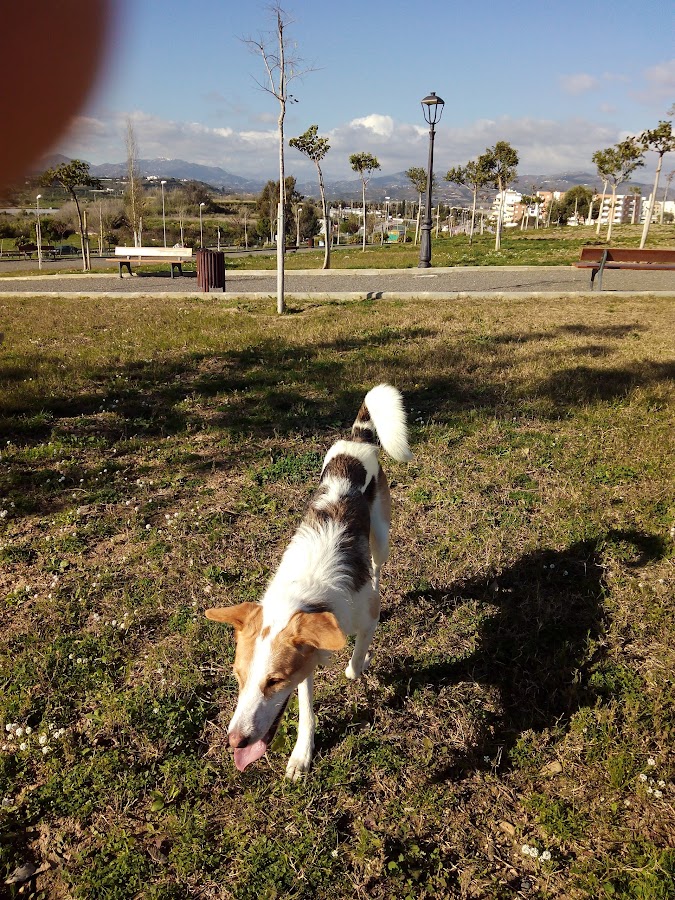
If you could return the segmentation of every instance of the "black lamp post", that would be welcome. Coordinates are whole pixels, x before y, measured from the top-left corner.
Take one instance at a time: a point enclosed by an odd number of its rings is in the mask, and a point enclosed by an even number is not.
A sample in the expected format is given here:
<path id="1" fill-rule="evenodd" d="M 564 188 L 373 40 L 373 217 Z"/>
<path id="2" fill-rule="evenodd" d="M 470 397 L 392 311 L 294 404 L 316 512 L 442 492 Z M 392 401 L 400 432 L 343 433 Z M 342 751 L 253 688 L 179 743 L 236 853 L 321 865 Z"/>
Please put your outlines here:
<path id="1" fill-rule="evenodd" d="M 435 126 L 440 120 L 445 102 L 433 92 L 421 101 L 425 121 L 430 125 L 429 140 L 429 148 L 425 215 L 421 227 L 419 268 L 426 268 L 431 266 L 431 234 L 432 224 L 431 209 L 433 169 L 433 153 L 435 130 Z"/>

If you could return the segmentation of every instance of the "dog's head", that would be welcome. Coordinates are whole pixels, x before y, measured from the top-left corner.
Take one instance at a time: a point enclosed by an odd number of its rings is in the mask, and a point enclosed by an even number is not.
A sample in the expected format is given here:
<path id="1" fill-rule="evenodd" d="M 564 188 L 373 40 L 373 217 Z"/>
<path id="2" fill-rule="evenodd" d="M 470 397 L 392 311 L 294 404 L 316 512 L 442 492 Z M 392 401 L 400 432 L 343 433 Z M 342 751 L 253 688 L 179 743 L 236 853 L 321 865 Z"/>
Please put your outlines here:
<path id="1" fill-rule="evenodd" d="M 341 649 L 347 643 L 334 615 L 329 611 L 309 612 L 296 612 L 282 628 L 263 625 L 263 607 L 256 603 L 243 603 L 236 606 L 206 610 L 207 618 L 234 626 L 236 649 L 233 671 L 239 686 L 238 702 L 228 729 L 229 744 L 234 750 L 235 765 L 241 771 L 264 754 L 274 737 L 292 692 L 314 669 L 321 660 L 323 652 Z"/>

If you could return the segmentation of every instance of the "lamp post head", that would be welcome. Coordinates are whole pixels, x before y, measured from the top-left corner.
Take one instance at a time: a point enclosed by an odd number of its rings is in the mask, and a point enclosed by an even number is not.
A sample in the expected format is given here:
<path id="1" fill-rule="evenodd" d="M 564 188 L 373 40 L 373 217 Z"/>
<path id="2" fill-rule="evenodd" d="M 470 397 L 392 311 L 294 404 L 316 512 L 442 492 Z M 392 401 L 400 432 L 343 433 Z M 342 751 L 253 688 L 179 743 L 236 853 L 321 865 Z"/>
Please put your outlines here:
<path id="1" fill-rule="evenodd" d="M 202 201 L 202 203 L 201 201 L 199 205 L 201 209 L 204 205 L 206 205 L 204 201 Z"/>
<path id="2" fill-rule="evenodd" d="M 432 128 L 441 118 L 445 102 L 432 91 L 428 96 L 423 99 L 421 103 L 425 120 Z"/>
<path id="3" fill-rule="evenodd" d="M 39 194 L 36 196 L 36 200 L 38 200 L 42 198 L 42 196 L 43 195 Z"/>

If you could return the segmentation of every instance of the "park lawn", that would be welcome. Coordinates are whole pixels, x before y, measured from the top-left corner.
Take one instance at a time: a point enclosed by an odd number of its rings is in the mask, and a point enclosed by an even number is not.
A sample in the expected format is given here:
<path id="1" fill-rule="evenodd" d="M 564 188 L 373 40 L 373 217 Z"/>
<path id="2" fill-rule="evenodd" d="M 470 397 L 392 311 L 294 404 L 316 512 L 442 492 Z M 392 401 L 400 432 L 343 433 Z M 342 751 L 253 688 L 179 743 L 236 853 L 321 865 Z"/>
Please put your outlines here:
<path id="1" fill-rule="evenodd" d="M 226 297 L 81 299 L 42 297 L 0 300 L 0 686 L 0 878 L 29 863 L 44 868 L 34 882 L 41 897 L 112 898 L 585 898 L 667 899 L 675 876 L 675 611 L 673 607 L 673 304 L 663 297 L 615 298 L 609 293 L 590 298 L 435 301 L 294 302 L 287 316 L 275 317 L 273 300 L 235 304 Z M 385 461 L 394 501 L 391 559 L 382 572 L 383 612 L 372 669 L 356 684 L 344 680 L 347 650 L 316 678 L 317 750 L 313 771 L 298 785 L 282 778 L 297 726 L 291 709 L 267 758 L 239 775 L 225 743 L 235 697 L 232 634 L 202 616 L 208 606 L 258 599 L 314 488 L 326 448 L 349 429 L 366 389 L 385 379 L 401 387 L 409 411 L 414 459 L 408 466 Z"/>
<path id="2" fill-rule="evenodd" d="M 540 266 L 569 265 L 578 260 L 582 246 L 607 246 L 604 227 L 600 237 L 596 236 L 594 227 L 565 227 L 534 230 L 505 229 L 500 252 L 494 250 L 494 234 L 476 235 L 471 246 L 466 235 L 432 237 L 432 265 L 436 267 L 469 266 Z M 395 269 L 416 268 L 419 261 L 419 246 L 410 244 L 370 245 L 363 251 L 360 244 L 337 245 L 331 255 L 331 269 Z M 227 270 L 276 270 L 276 254 L 251 253 L 243 256 L 225 256 Z M 324 249 L 299 253 L 290 250 L 285 257 L 286 270 L 322 269 L 324 260 Z M 642 226 L 615 226 L 611 242 L 613 247 L 639 247 Z M 648 248 L 675 247 L 675 225 L 653 226 L 649 233 Z M 135 266 L 133 270 L 146 273 L 167 272 L 167 264 Z M 0 278 L 20 275 L 39 274 L 36 263 L 34 270 L 0 271 Z M 92 257 L 92 272 L 109 272 L 115 267 L 114 263 L 102 266 Z M 72 269 L 60 270 L 58 274 L 82 274 L 81 262 L 74 261 Z M 196 263 L 185 263 L 185 272 L 194 271 Z"/>

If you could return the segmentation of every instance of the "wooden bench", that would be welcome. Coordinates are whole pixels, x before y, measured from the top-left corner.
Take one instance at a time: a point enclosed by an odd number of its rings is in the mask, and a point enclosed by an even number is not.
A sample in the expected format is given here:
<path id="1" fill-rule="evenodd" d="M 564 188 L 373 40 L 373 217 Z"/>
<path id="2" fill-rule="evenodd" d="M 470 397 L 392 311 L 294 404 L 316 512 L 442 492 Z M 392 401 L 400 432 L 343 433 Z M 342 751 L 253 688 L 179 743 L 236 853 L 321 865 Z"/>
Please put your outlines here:
<path id="1" fill-rule="evenodd" d="M 38 249 L 37 244 L 25 244 L 21 245 L 18 245 L 17 250 L 20 256 L 27 258 L 32 258 L 32 253 L 37 253 Z M 55 258 L 56 254 L 56 248 L 51 245 L 41 245 L 40 250 L 43 257 L 48 257 Z"/>
<path id="2" fill-rule="evenodd" d="M 121 279 L 123 266 L 132 276 L 131 262 L 140 263 L 165 262 L 170 264 L 172 279 L 176 270 L 182 275 L 182 263 L 193 260 L 193 253 L 192 248 L 141 247 L 131 247 L 117 246 L 115 250 L 115 258 L 107 261 L 115 261 L 119 263 L 119 273 Z"/>
<path id="3" fill-rule="evenodd" d="M 602 290 L 602 274 L 607 269 L 626 269 L 652 271 L 663 270 L 675 270 L 675 248 L 644 249 L 622 248 L 582 247 L 579 261 L 574 263 L 575 268 L 591 268 L 590 289 L 594 291 L 594 282 L 598 275 L 598 290 Z"/>

